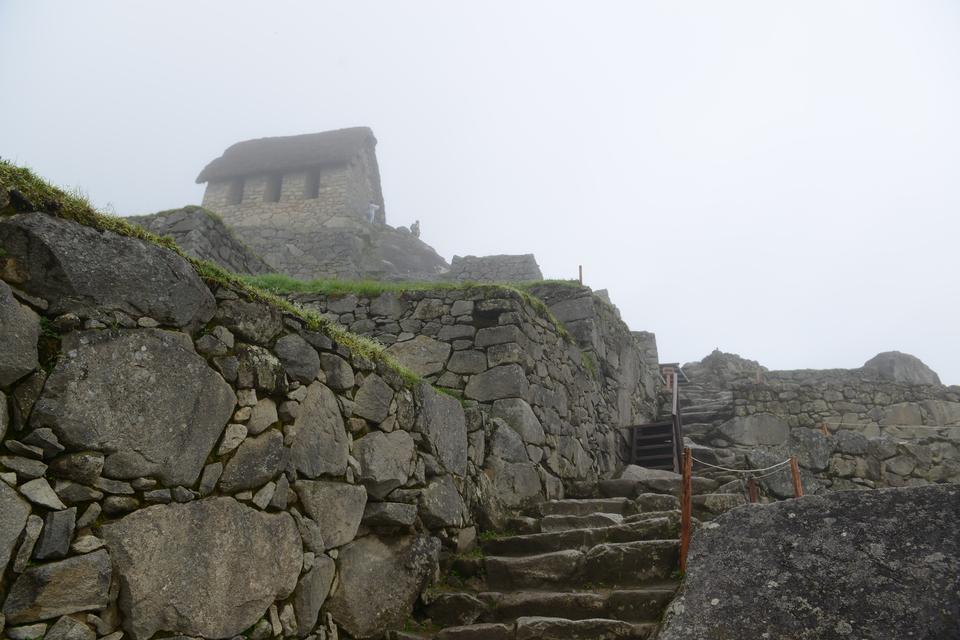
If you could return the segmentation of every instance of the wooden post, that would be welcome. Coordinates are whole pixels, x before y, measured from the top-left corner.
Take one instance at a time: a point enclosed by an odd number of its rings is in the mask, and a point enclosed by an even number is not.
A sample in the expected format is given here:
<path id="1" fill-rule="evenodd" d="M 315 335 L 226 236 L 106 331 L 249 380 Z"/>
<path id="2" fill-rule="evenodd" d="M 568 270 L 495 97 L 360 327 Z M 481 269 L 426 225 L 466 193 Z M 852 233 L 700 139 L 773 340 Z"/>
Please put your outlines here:
<path id="1" fill-rule="evenodd" d="M 758 488 L 754 477 L 749 477 L 747 481 L 747 487 L 749 499 L 750 503 L 757 503 L 759 498 L 758 493 Z"/>
<path id="2" fill-rule="evenodd" d="M 692 507 L 691 503 L 692 485 L 692 453 L 690 447 L 685 447 L 683 458 L 682 489 L 681 521 L 680 544 L 680 569 L 681 573 L 685 573 L 686 569 L 686 560 L 691 534 L 691 513 Z"/>
<path id="3" fill-rule="evenodd" d="M 583 283 L 583 266 L 579 264 L 579 283 L 582 287 Z"/>
<path id="4" fill-rule="evenodd" d="M 799 467 L 795 457 L 790 457 L 790 465 L 792 474 L 795 497 L 799 498 L 803 496 L 803 491 Z"/>

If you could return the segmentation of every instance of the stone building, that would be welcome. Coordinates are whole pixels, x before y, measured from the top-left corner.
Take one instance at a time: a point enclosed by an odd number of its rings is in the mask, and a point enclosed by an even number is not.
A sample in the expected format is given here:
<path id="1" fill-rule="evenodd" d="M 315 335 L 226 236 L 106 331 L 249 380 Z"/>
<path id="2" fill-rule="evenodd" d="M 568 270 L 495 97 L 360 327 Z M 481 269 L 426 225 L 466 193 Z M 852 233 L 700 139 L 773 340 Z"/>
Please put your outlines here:
<path id="1" fill-rule="evenodd" d="M 371 129 L 364 126 L 303 135 L 254 139 L 234 144 L 202 170 L 195 181 L 207 184 L 202 206 L 219 214 L 234 228 L 269 225 L 310 229 L 341 225 L 350 221 L 385 222 L 384 203 L 375 151 L 376 140 Z"/>

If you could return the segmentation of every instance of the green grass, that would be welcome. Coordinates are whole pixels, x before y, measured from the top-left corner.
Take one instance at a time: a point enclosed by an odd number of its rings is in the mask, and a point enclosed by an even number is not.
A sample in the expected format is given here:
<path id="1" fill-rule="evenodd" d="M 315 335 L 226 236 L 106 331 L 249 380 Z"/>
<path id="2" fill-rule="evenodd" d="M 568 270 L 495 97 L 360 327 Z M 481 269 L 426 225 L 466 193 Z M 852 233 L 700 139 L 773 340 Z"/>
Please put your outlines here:
<path id="1" fill-rule="evenodd" d="M 369 297 L 375 297 L 387 292 L 399 294 L 411 292 L 483 290 L 490 298 L 498 295 L 517 296 L 553 325 L 560 336 L 568 342 L 573 343 L 573 339 L 562 324 L 555 317 L 544 302 L 528 291 L 536 286 L 553 285 L 579 287 L 578 282 L 562 280 L 550 280 L 519 283 L 490 283 L 433 281 L 429 282 L 388 282 L 368 280 L 315 279 L 307 281 L 299 280 L 283 274 L 268 274 L 256 276 L 243 276 L 244 281 L 255 287 L 278 295 L 301 294 L 316 294 L 336 297 L 350 295 Z"/>
<path id="2" fill-rule="evenodd" d="M 422 379 L 387 354 L 383 345 L 367 338 L 353 334 L 313 312 L 296 305 L 210 262 L 196 259 L 185 254 L 171 238 L 158 236 L 119 217 L 108 215 L 96 210 L 85 196 L 77 192 L 69 193 L 38 177 L 30 170 L 0 159 L 0 185 L 7 189 L 16 190 L 32 204 L 31 208 L 96 229 L 143 240 L 173 251 L 191 263 L 200 277 L 209 282 L 234 288 L 248 297 L 277 307 L 302 320 L 309 330 L 323 333 L 352 352 L 375 362 L 381 362 L 396 371 L 410 389 L 420 383 Z M 1 216 L 18 212 L 12 202 L 0 211 Z"/>

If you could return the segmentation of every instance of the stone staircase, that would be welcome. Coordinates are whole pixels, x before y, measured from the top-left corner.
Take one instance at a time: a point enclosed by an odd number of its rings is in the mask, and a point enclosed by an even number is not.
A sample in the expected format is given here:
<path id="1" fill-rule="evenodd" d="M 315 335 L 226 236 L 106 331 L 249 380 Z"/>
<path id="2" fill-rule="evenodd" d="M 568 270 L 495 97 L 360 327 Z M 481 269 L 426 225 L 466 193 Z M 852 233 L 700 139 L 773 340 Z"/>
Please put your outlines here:
<path id="1" fill-rule="evenodd" d="M 690 382 L 679 386 L 679 399 L 683 420 L 684 432 L 689 434 L 708 431 L 714 427 L 734 417 L 733 391 L 706 384 Z"/>
<path id="2" fill-rule="evenodd" d="M 394 640 L 639 640 L 651 638 L 679 583 L 679 502 L 673 494 L 638 493 L 635 485 L 630 497 L 601 497 L 558 500 L 542 503 L 533 517 L 517 518 L 511 526 L 517 533 L 482 538 L 479 552 L 450 559 L 446 580 L 426 593 L 418 614 L 419 622 L 387 636 Z M 727 508 L 743 503 L 719 499 Z"/>

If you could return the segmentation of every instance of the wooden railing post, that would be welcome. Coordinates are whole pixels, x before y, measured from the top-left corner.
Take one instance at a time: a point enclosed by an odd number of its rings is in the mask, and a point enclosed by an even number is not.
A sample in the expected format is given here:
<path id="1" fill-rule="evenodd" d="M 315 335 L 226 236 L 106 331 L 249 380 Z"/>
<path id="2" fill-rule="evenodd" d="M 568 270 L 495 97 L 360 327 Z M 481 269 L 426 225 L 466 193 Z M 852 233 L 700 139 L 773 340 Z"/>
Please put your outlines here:
<path id="1" fill-rule="evenodd" d="M 681 500 L 681 520 L 680 543 L 680 572 L 685 574 L 687 554 L 691 535 L 691 511 L 692 507 L 691 503 L 692 485 L 692 453 L 690 447 L 685 447 L 683 453 L 682 493 Z"/>
<path id="2" fill-rule="evenodd" d="M 790 464 L 792 475 L 795 498 L 803 497 L 803 490 L 799 468 L 796 457 L 791 456 L 790 460 Z"/>
<path id="3" fill-rule="evenodd" d="M 747 487 L 749 499 L 750 503 L 757 503 L 759 498 L 758 493 L 758 489 L 756 481 L 752 476 L 747 479 Z"/>

